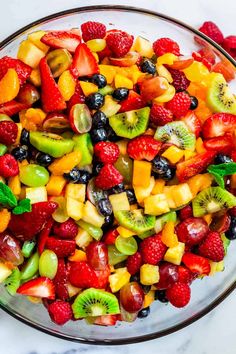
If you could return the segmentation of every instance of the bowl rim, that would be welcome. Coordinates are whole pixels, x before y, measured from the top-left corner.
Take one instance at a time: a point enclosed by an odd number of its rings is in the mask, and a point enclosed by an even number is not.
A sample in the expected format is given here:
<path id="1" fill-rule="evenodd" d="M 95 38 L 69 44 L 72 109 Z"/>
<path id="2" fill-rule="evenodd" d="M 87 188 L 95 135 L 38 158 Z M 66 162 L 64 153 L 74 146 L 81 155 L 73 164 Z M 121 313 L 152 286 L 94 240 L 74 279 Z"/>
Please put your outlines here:
<path id="1" fill-rule="evenodd" d="M 231 294 L 236 287 L 236 279 L 226 290 L 213 301 L 203 309 L 189 318 L 175 325 L 163 330 L 154 332 L 146 335 L 136 336 L 125 339 L 106 339 L 102 340 L 98 339 L 88 339 L 81 337 L 74 338 L 66 334 L 60 334 L 55 330 L 51 330 L 41 325 L 35 323 L 20 314 L 12 312 L 6 304 L 2 303 L 0 298 L 0 308 L 5 311 L 9 315 L 27 325 L 47 334 L 66 340 L 79 343 L 95 345 L 115 345 L 134 344 L 156 339 L 173 333 L 188 326 L 201 318 L 210 312 Z M 57 12 L 34 21 L 16 31 L 1 42 L 0 43 L 0 51 L 18 37 L 22 35 L 26 31 L 35 26 L 48 22 L 48 21 L 58 19 L 67 15 L 88 11 L 108 11 L 119 10 L 123 11 L 143 14 L 153 16 L 172 23 L 189 31 L 197 35 L 213 46 L 215 48 L 222 54 L 236 67 L 236 61 L 218 44 L 207 36 L 191 26 L 183 22 L 172 17 L 158 12 L 143 8 L 123 5 L 94 5 L 90 6 L 78 7 Z"/>

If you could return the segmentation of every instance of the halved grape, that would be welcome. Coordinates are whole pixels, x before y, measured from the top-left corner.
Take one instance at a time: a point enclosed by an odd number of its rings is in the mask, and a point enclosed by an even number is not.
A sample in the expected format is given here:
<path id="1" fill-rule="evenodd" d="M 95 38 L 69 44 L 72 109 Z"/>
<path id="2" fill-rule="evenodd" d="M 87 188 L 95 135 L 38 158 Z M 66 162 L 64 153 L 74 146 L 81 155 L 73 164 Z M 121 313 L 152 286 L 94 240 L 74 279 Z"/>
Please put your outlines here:
<path id="1" fill-rule="evenodd" d="M 88 109 L 87 105 L 78 103 L 73 106 L 72 107 L 70 111 L 69 118 L 70 123 L 71 127 L 75 133 L 84 133 L 89 132 L 92 126 L 92 119 L 89 108 Z"/>
<path id="2" fill-rule="evenodd" d="M 69 129 L 70 129 L 70 124 L 68 118 L 64 114 L 56 112 L 51 112 L 53 113 L 49 113 L 43 122 L 43 129 L 47 131 L 48 132 L 58 134 L 62 133 Z"/>
<path id="3" fill-rule="evenodd" d="M 7 151 L 7 146 L 3 144 L 0 144 L 0 156 L 4 155 Z"/>
<path id="4" fill-rule="evenodd" d="M 0 114 L 0 122 L 3 121 L 12 121 L 12 120 L 8 115 L 1 113 Z"/>
<path id="5" fill-rule="evenodd" d="M 118 159 L 115 164 L 116 169 L 121 173 L 124 178 L 124 182 L 128 184 L 129 184 L 132 182 L 133 168 L 133 162 L 129 157 L 128 155 L 120 155 Z"/>
<path id="6" fill-rule="evenodd" d="M 2 234 L 1 233 L 0 242 L 0 260 L 7 261 L 12 263 L 15 265 L 19 265 L 24 262 L 24 258 L 22 254 L 20 245 L 19 241 L 12 236 L 6 232 Z"/>
<path id="7" fill-rule="evenodd" d="M 92 52 L 99 52 L 103 50 L 104 48 L 105 50 L 106 44 L 106 40 L 104 39 L 93 39 L 88 41 L 87 40 L 86 44 Z"/>
<path id="8" fill-rule="evenodd" d="M 49 179 L 49 174 L 47 170 L 42 166 L 34 164 L 29 164 L 20 168 L 20 181 L 24 184 L 30 187 L 37 187 L 44 186 L 48 183 Z"/>
<path id="9" fill-rule="evenodd" d="M 26 280 L 30 279 L 35 275 L 39 268 L 39 256 L 38 252 L 37 252 L 32 255 L 24 266 L 21 271 L 21 278 L 22 280 Z"/>
<path id="10" fill-rule="evenodd" d="M 130 282 L 132 283 L 128 283 L 121 288 L 120 293 L 120 301 L 122 305 L 125 310 L 131 313 L 135 313 L 142 309 L 144 298 L 144 292 L 141 286 L 136 282 Z"/>
<path id="11" fill-rule="evenodd" d="M 58 264 L 58 259 L 56 254 L 51 250 L 44 250 L 40 256 L 39 261 L 39 272 L 40 276 L 46 277 L 52 279 L 54 278 L 57 272 Z"/>
<path id="12" fill-rule="evenodd" d="M 18 101 L 22 103 L 26 104 L 29 106 L 33 105 L 35 102 L 39 100 L 40 96 L 39 92 L 36 88 L 36 87 L 29 83 L 25 83 L 21 88 L 17 97 Z"/>
<path id="13" fill-rule="evenodd" d="M 63 72 L 69 68 L 72 62 L 72 57 L 70 53 L 65 49 L 57 49 L 48 53 L 46 57 L 47 61 L 48 64 L 51 70 L 53 75 L 55 78 L 60 76 Z"/>
<path id="14" fill-rule="evenodd" d="M 115 245 L 118 250 L 119 251 L 125 255 L 132 255 L 137 252 L 138 248 L 138 247 L 137 243 L 134 237 L 125 238 L 121 236 L 119 236 L 116 238 Z"/>
<path id="15" fill-rule="evenodd" d="M 124 254 L 120 253 L 114 245 L 109 245 L 108 248 L 108 254 L 109 264 L 111 265 L 115 265 L 122 262 L 127 259 L 128 256 Z"/>

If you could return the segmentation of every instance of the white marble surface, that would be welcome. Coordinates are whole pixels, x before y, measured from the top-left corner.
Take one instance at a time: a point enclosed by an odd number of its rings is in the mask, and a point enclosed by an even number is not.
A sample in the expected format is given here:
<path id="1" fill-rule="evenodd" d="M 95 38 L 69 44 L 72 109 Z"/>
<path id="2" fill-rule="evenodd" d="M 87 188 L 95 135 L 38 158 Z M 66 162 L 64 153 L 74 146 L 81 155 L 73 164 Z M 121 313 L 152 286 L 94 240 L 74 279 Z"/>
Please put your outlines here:
<path id="1" fill-rule="evenodd" d="M 74 354 L 85 353 L 108 354 L 112 353 L 122 354 L 151 352 L 163 354 L 182 354 L 186 353 L 197 354 L 235 354 L 235 341 L 236 327 L 235 323 L 236 311 L 236 298 L 234 292 L 219 306 L 207 316 L 183 330 L 163 338 L 144 343 L 132 345 L 115 347 L 105 347 L 82 345 L 68 342 L 46 335 L 18 322 L 0 310 L 0 353 L 9 354 Z M 205 20 L 211 19 L 218 23 L 226 34 L 236 34 L 235 24 L 236 4 L 235 0 L 148 0 L 144 1 L 140 0 L 101 0 L 97 1 L 59 0 L 1 0 L 0 23 L 0 41 L 22 26 L 39 18 L 55 12 L 69 8 L 93 4 L 126 4 L 149 8 L 178 18 L 194 26 L 198 26 Z"/>

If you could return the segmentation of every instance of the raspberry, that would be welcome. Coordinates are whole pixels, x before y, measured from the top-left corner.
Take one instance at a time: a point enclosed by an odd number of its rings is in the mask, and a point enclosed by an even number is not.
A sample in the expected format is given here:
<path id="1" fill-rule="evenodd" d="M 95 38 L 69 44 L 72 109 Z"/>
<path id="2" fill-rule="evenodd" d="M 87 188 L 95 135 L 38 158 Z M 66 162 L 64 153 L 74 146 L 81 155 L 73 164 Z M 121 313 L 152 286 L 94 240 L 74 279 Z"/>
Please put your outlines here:
<path id="1" fill-rule="evenodd" d="M 169 110 L 167 109 L 163 106 L 157 104 L 153 104 L 150 113 L 150 123 L 155 127 L 162 126 L 173 121 L 173 113 Z"/>
<path id="2" fill-rule="evenodd" d="M 159 151 L 162 145 L 162 144 L 149 135 L 142 135 L 130 140 L 127 146 L 127 152 L 128 154 L 132 159 L 139 160 L 145 159 L 149 161 L 152 161 Z"/>
<path id="3" fill-rule="evenodd" d="M 218 232 L 210 232 L 200 246 L 198 250 L 200 255 L 211 260 L 215 262 L 219 262 L 223 260 L 225 254 L 224 249 L 223 242 Z"/>
<path id="4" fill-rule="evenodd" d="M 167 249 L 167 248 L 161 240 L 160 234 L 156 234 L 158 235 L 151 236 L 143 240 L 140 245 L 140 252 L 144 263 L 155 265 L 162 260 Z"/>
<path id="5" fill-rule="evenodd" d="M 67 257 L 71 255 L 75 252 L 76 247 L 76 243 L 75 240 L 61 240 L 54 237 L 49 237 L 47 240 L 46 244 L 46 248 L 53 251 L 59 258 Z"/>
<path id="6" fill-rule="evenodd" d="M 0 122 L 0 143 L 6 145 L 10 145 L 15 143 L 17 137 L 18 129 L 17 124 L 11 121 L 4 121 Z"/>
<path id="7" fill-rule="evenodd" d="M 166 53 L 171 53 L 177 56 L 181 55 L 180 54 L 180 50 L 179 46 L 176 42 L 169 38 L 160 38 L 153 43 L 153 49 L 155 53 L 157 56 L 161 56 Z"/>
<path id="8" fill-rule="evenodd" d="M 187 78 L 183 71 L 172 69 L 168 69 L 171 74 L 171 75 L 173 79 L 172 85 L 175 87 L 176 91 L 183 91 L 187 90 L 188 86 L 189 86 L 190 82 Z"/>
<path id="9" fill-rule="evenodd" d="M 231 35 L 225 38 L 224 39 L 223 45 L 222 45 L 225 49 L 229 48 L 227 49 L 236 49 L 236 37 L 235 35 Z"/>
<path id="10" fill-rule="evenodd" d="M 184 307 L 189 303 L 191 295 L 191 290 L 188 284 L 179 282 L 176 282 L 172 287 L 166 290 L 166 296 L 170 303 L 174 306 L 178 308 L 180 308 Z"/>
<path id="11" fill-rule="evenodd" d="M 61 238 L 66 239 L 71 239 L 75 238 L 78 232 L 78 227 L 74 220 L 70 219 L 68 219 L 68 220 L 62 223 L 56 223 L 53 229 L 55 235 Z"/>
<path id="12" fill-rule="evenodd" d="M 134 37 L 125 32 L 116 30 L 118 31 L 108 33 L 106 39 L 107 45 L 112 52 L 116 57 L 122 57 L 126 55 L 129 51 L 133 43 L 133 41 Z"/>
<path id="13" fill-rule="evenodd" d="M 99 188 L 105 190 L 112 188 L 117 185 L 121 183 L 123 181 L 123 177 L 119 172 L 114 166 L 110 164 L 106 164 L 106 165 L 102 167 L 100 171 L 98 176 L 95 179 L 95 185 Z"/>
<path id="14" fill-rule="evenodd" d="M 129 273 L 132 275 L 136 274 L 139 271 L 142 264 L 142 258 L 140 252 L 136 252 L 135 254 L 128 257 L 126 262 L 126 266 Z"/>
<path id="15" fill-rule="evenodd" d="M 49 304 L 47 309 L 52 321 L 59 325 L 63 325 L 67 322 L 72 319 L 73 315 L 72 308 L 71 310 L 71 305 L 67 302 L 59 300 L 57 300 Z"/>
<path id="16" fill-rule="evenodd" d="M 85 42 L 86 42 L 93 39 L 101 39 L 105 37 L 106 33 L 106 27 L 104 24 L 97 22 L 89 21 L 87 22 L 86 22 L 81 25 L 82 37 Z"/>
<path id="17" fill-rule="evenodd" d="M 112 164 L 116 162 L 118 158 L 120 153 L 118 145 L 112 142 L 98 142 L 94 147 L 94 153 L 101 162 L 105 164 L 107 163 L 111 163 Z"/>
<path id="18" fill-rule="evenodd" d="M 186 115 L 188 111 L 190 108 L 191 103 L 191 99 L 189 95 L 187 93 L 183 92 L 180 92 L 176 93 L 172 100 L 168 102 L 166 106 L 173 114 L 176 118 L 180 118 Z"/>
<path id="19" fill-rule="evenodd" d="M 182 221 L 188 218 L 189 218 L 193 217 L 193 213 L 192 208 L 190 205 L 185 206 L 183 209 L 182 208 L 179 212 L 179 216 L 181 220 Z"/>
<path id="20" fill-rule="evenodd" d="M 181 266 L 179 266 L 178 269 L 178 281 L 182 283 L 184 283 L 191 284 L 191 283 L 195 277 L 195 274 L 191 272 L 188 268 Z"/>
<path id="21" fill-rule="evenodd" d="M 9 154 L 4 154 L 6 155 L 0 156 L 0 176 L 6 178 L 15 176 L 19 174 L 19 169 L 18 164 L 16 160 L 13 156 Z"/>
<path id="22" fill-rule="evenodd" d="M 200 31 L 209 37 L 216 42 L 221 45 L 223 42 L 224 38 L 223 34 L 217 25 L 211 21 L 207 21 L 203 23 L 203 25 L 199 28 L 199 32 Z"/>

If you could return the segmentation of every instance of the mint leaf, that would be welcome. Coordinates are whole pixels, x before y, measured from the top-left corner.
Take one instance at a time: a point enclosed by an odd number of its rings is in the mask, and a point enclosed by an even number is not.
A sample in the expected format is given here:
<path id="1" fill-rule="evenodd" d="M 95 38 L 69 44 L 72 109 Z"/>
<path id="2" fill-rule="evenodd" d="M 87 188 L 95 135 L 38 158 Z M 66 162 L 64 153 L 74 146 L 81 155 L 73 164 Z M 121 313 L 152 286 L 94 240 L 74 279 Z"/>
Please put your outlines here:
<path id="1" fill-rule="evenodd" d="M 26 198 L 26 199 L 21 200 L 16 207 L 12 210 L 13 214 L 14 214 L 18 215 L 23 213 L 26 212 L 30 212 L 32 209 L 30 202 L 30 199 Z"/>
<path id="2" fill-rule="evenodd" d="M 8 207 L 12 208 L 16 206 L 17 204 L 17 200 L 16 198 L 9 187 L 3 183 L 1 181 L 0 184 L 0 204 L 4 206 L 4 207 Z"/>
<path id="3" fill-rule="evenodd" d="M 225 176 L 234 174 L 235 172 L 236 174 L 236 163 L 232 162 L 228 162 L 230 163 L 226 163 L 217 165 L 210 165 L 207 170 L 207 171 L 213 175 L 216 181 L 222 189 L 223 188 L 225 187 L 224 178 Z"/>

